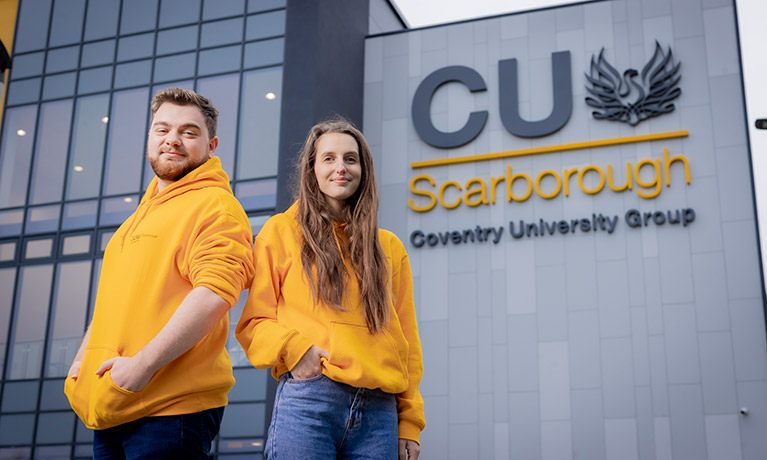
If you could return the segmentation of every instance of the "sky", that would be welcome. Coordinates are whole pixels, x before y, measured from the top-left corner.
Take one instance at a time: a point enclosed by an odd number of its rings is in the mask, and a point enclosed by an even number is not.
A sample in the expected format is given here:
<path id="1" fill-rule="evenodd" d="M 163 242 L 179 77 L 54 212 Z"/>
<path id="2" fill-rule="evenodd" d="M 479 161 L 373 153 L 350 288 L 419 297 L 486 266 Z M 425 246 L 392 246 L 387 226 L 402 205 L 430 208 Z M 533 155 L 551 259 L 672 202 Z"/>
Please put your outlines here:
<path id="1" fill-rule="evenodd" d="M 748 124 L 761 243 L 763 272 L 767 286 L 767 130 L 759 130 L 755 128 L 755 119 L 767 117 L 767 48 L 767 0 L 736 0 L 738 23 L 746 98 Z M 391 0 L 410 28 L 419 27 L 462 20 L 541 8 L 578 2 L 581 0 L 466 0 L 456 1 L 434 0 Z"/>

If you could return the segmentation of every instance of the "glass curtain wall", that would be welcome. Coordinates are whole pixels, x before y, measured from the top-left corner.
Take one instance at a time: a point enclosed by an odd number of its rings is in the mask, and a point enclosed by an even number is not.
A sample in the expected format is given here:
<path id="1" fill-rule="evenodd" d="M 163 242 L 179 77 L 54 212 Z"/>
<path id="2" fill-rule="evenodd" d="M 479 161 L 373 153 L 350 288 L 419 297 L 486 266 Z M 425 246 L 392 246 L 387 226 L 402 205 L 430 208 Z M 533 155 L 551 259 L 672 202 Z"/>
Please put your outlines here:
<path id="1" fill-rule="evenodd" d="M 63 393 L 63 381 L 91 316 L 104 248 L 117 226 L 134 211 L 153 174 L 145 159 L 150 97 L 156 90 L 177 85 L 210 97 L 220 110 L 218 154 L 231 180 L 232 188 L 251 218 L 255 233 L 275 208 L 278 145 L 286 0 L 20 0 L 0 146 L 0 379 L 0 458 L 90 458 L 92 437 L 70 409 Z M 232 335 L 246 295 L 246 291 L 232 310 L 229 349 L 237 379 L 215 448 L 218 458 L 260 458 L 263 447 L 267 371 L 253 370 Z"/>

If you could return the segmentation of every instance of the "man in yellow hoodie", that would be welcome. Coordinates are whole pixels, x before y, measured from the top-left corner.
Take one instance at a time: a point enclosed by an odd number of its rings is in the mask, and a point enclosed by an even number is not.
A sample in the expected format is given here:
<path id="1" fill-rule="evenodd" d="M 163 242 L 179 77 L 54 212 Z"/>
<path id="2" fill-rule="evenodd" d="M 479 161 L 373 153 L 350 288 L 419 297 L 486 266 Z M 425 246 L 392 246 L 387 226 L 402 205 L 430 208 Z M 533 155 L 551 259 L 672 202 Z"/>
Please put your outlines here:
<path id="1" fill-rule="evenodd" d="M 212 439 L 217 435 L 228 392 L 234 384 L 231 363 L 225 349 L 228 332 L 228 309 L 236 302 L 242 289 L 250 284 L 253 275 L 252 234 L 247 216 L 230 190 L 228 177 L 214 153 L 218 144 L 216 129 L 218 112 L 207 98 L 183 89 L 173 88 L 157 92 L 151 103 L 152 118 L 146 155 L 156 175 L 136 210 L 113 235 L 105 251 L 93 318 L 66 379 L 65 392 L 75 412 L 94 433 L 94 459 L 176 459 L 207 458 Z"/>

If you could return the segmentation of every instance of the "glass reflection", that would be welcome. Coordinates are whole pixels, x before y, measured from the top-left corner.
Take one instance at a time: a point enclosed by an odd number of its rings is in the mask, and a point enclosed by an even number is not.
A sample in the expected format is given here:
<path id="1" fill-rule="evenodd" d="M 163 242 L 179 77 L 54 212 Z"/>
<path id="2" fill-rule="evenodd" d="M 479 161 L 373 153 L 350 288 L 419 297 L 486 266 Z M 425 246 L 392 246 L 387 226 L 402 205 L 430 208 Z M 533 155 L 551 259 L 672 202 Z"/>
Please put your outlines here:
<path id="1" fill-rule="evenodd" d="M 17 297 L 12 325 L 13 329 L 8 365 L 6 369 L 6 377 L 11 380 L 40 378 L 42 356 L 50 290 L 53 272 L 53 266 L 48 264 L 22 267 L 19 275 L 18 288 L 19 293 Z"/>
<path id="2" fill-rule="evenodd" d="M 200 12 L 200 0 L 162 0 L 160 10 L 160 28 L 168 27 L 196 22 L 199 20 Z"/>
<path id="3" fill-rule="evenodd" d="M 25 233 L 38 233 L 51 232 L 57 230 L 61 205 L 50 205 L 48 206 L 28 207 L 25 231 Z"/>
<path id="4" fill-rule="evenodd" d="M 203 9 L 203 20 L 207 20 L 243 14 L 245 3 L 244 5 L 244 0 L 231 0 L 223 2 L 216 0 L 204 0 Z"/>
<path id="5" fill-rule="evenodd" d="M 48 343 L 48 350 L 45 377 L 65 377 L 72 361 L 80 345 L 85 328 L 85 323 L 88 306 L 88 295 L 91 273 L 91 260 L 58 264 L 56 285 L 51 314 L 51 328 Z"/>
<path id="6" fill-rule="evenodd" d="M 93 2 L 89 2 L 87 13 L 85 28 L 85 40 L 93 40 L 101 38 L 113 37 L 116 34 L 120 0 L 101 0 Z"/>
<path id="7" fill-rule="evenodd" d="M 172 29 L 159 32 L 157 36 L 157 45 L 156 54 L 161 55 L 175 53 L 192 50 L 197 48 L 198 25 Z"/>
<path id="8" fill-rule="evenodd" d="M 58 1 L 54 3 L 53 16 L 51 22 L 51 27 L 48 47 L 65 45 L 78 42 L 81 38 L 84 16 L 85 0 L 69 0 L 65 2 Z"/>
<path id="9" fill-rule="evenodd" d="M 37 106 L 25 106 L 7 109 L 3 122 L 5 126 L 3 131 L 2 146 L 0 152 L 0 208 L 19 206 L 24 204 L 29 175 L 29 171 L 37 110 Z"/>
<path id="10" fill-rule="evenodd" d="M 236 143 L 237 115 L 239 99 L 239 74 L 232 74 L 198 80 L 198 92 L 212 100 L 219 111 L 217 134 L 219 142 L 216 154 L 221 160 L 223 168 L 232 180 L 233 178 L 234 153 Z"/>
<path id="11" fill-rule="evenodd" d="M 145 156 L 145 138 L 147 130 L 147 124 L 149 97 L 149 88 L 144 88 L 117 92 L 114 95 L 112 111 L 109 124 L 109 149 L 107 155 L 103 194 L 110 195 L 135 192 L 140 189 L 141 169 L 142 163 Z"/>
<path id="12" fill-rule="evenodd" d="M 0 368 L 5 368 L 5 360 L 7 344 L 6 342 L 8 335 L 8 329 L 10 322 L 11 307 L 13 298 L 14 288 L 16 273 L 16 267 L 4 268 L 0 269 Z"/>
<path id="13" fill-rule="evenodd" d="M 106 199 L 102 200 L 100 219 L 100 225 L 104 226 L 119 225 L 134 212 L 137 207 L 139 200 L 139 195 L 133 195 L 131 196 L 121 197 Z"/>
<path id="14" fill-rule="evenodd" d="M 17 245 L 16 241 L 12 241 L 8 242 L 4 242 L 0 243 L 0 262 L 9 262 L 15 260 L 16 256 L 16 249 Z M 0 335 L 4 332 L 0 331 Z"/>
<path id="15" fill-rule="evenodd" d="M 65 165 L 71 120 L 72 100 L 62 100 L 41 105 L 41 113 L 38 132 L 29 202 L 34 204 L 61 200 L 64 176 L 61 172 Z"/>
<path id="16" fill-rule="evenodd" d="M 237 323 L 242 313 L 248 293 L 247 289 L 241 292 L 237 302 L 229 311 L 229 333 L 227 343 L 227 350 L 233 367 L 242 366 L 249 366 L 249 362 L 242 348 L 237 341 L 234 335 Z"/>
<path id="17" fill-rule="evenodd" d="M 35 441 L 37 443 L 58 443 L 71 442 L 72 436 L 74 430 L 75 414 L 69 410 L 68 412 L 50 413 L 41 413 L 38 417 L 37 431 Z M 69 454 L 68 450 L 62 450 L 62 447 L 50 446 L 46 448 L 47 456 L 41 457 L 48 459 L 61 459 L 60 454 L 64 453 Z M 37 455 L 41 448 L 37 446 L 36 451 L 35 459 L 42 458 Z M 57 455 L 51 456 L 55 453 Z"/>
<path id="18" fill-rule="evenodd" d="M 91 234 L 84 234 L 80 235 L 66 236 L 62 238 L 61 255 L 64 256 L 80 254 L 86 254 L 90 252 L 91 242 Z"/>
<path id="19" fill-rule="evenodd" d="M 49 258 L 53 256 L 52 252 L 53 248 L 53 239 L 52 238 L 28 240 L 26 240 L 24 259 Z"/>
<path id="20" fill-rule="evenodd" d="M 15 210 L 4 211 L 0 212 L 0 237 L 4 236 L 17 235 L 21 233 L 24 214 L 24 209 L 17 209 Z"/>
<path id="21" fill-rule="evenodd" d="M 238 149 L 239 153 L 237 172 L 238 179 L 246 179 L 263 177 L 276 176 L 280 125 L 280 109 L 282 74 L 282 67 L 248 72 L 244 74 L 243 81 Z M 265 99 L 265 93 L 273 92 L 278 97 L 273 100 Z"/>
<path id="22" fill-rule="evenodd" d="M 120 34 L 129 34 L 137 32 L 141 32 L 154 29 L 156 24 L 158 0 L 133 0 L 123 2 L 121 13 L 120 26 Z"/>
<path id="23" fill-rule="evenodd" d="M 236 183 L 235 195 L 246 211 L 274 208 L 276 202 L 277 180 L 275 178 L 262 180 Z"/>
<path id="24" fill-rule="evenodd" d="M 69 230 L 81 228 L 90 228 L 96 226 L 96 217 L 98 206 L 98 200 L 85 201 L 65 204 L 63 213 L 62 226 L 62 230 Z"/>
<path id="25" fill-rule="evenodd" d="M 66 196 L 68 200 L 98 196 L 100 186 L 108 119 L 104 124 L 104 117 L 108 114 L 109 94 L 95 96 L 79 98 L 77 102 L 72 136 L 70 162 L 67 171 L 68 178 Z"/>
<path id="26" fill-rule="evenodd" d="M 286 12 L 283 10 L 261 14 L 248 16 L 246 28 L 246 40 L 251 40 L 282 35 L 285 33 L 285 28 Z"/>
<path id="27" fill-rule="evenodd" d="M 47 40 L 47 34 L 40 33 L 41 30 L 48 30 L 52 0 L 40 0 L 35 2 L 19 2 L 18 25 L 15 31 L 14 53 L 19 53 L 44 48 Z"/>
<path id="28" fill-rule="evenodd" d="M 200 46 L 202 48 L 234 43 L 242 41 L 243 29 L 244 23 L 243 18 L 234 18 L 234 19 L 205 23 L 202 26 Z"/>

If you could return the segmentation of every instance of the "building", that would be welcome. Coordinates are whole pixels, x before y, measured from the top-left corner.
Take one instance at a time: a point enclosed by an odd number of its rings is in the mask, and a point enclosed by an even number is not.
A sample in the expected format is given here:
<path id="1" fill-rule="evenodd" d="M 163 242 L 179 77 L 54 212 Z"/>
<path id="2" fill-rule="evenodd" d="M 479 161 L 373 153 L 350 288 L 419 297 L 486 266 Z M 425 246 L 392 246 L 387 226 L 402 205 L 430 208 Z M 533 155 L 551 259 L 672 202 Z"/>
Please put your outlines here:
<path id="1" fill-rule="evenodd" d="M 373 149 L 382 197 L 380 223 L 403 239 L 410 254 L 425 364 L 422 388 L 428 424 L 421 441 L 425 459 L 760 459 L 767 450 L 767 354 L 763 293 L 733 0 L 624 0 L 596 1 L 407 31 L 388 2 L 267 0 L 6 0 L 0 3 L 0 18 L 15 17 L 12 36 L 0 35 L 13 60 L 4 88 L 0 150 L 0 356 L 3 371 L 0 398 L 0 458 L 88 458 L 91 437 L 68 409 L 62 382 L 89 318 L 103 250 L 110 233 L 131 213 L 152 174 L 143 161 L 149 97 L 156 89 L 173 85 L 192 88 L 212 98 L 221 111 L 219 154 L 256 231 L 269 215 L 289 206 L 292 159 L 309 126 L 331 113 L 342 113 L 361 125 Z M 259 457 L 274 383 L 265 372 L 250 368 L 233 340 L 229 346 L 237 380 L 216 447 L 217 457 Z"/>

